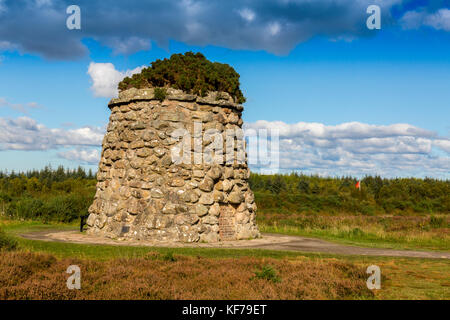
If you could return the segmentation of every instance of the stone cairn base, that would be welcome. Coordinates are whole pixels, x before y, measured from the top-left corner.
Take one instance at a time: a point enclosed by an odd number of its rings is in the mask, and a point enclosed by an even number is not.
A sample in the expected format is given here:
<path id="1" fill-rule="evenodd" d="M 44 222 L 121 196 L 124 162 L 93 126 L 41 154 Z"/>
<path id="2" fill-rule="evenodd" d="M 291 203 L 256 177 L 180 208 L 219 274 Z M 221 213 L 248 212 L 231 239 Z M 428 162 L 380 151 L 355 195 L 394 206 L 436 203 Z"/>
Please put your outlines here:
<path id="1" fill-rule="evenodd" d="M 213 92 L 204 98 L 169 88 L 163 101 L 155 99 L 155 89 L 137 89 L 133 88 L 120 93 L 119 98 L 110 101 L 111 116 L 104 140 L 97 178 L 97 191 L 89 212 L 87 233 L 113 238 L 191 242 L 213 242 L 261 237 L 255 222 L 256 207 L 253 194 L 248 185 L 249 171 L 246 161 L 245 148 L 243 152 L 244 161 L 236 161 L 239 156 L 239 139 L 232 145 L 227 144 L 227 135 L 234 130 L 239 131 L 243 123 L 241 116 L 243 106 L 234 103 L 229 93 Z M 174 161 L 173 149 L 182 142 L 182 149 L 191 161 Z M 189 132 L 191 140 L 178 139 L 173 136 L 177 129 Z M 223 145 L 223 164 L 216 161 L 218 155 L 212 146 Z M 208 139 L 207 132 L 219 132 L 224 141 Z M 226 153 L 236 156 L 233 161 L 226 161 Z M 214 150 L 208 154 L 204 150 Z"/>

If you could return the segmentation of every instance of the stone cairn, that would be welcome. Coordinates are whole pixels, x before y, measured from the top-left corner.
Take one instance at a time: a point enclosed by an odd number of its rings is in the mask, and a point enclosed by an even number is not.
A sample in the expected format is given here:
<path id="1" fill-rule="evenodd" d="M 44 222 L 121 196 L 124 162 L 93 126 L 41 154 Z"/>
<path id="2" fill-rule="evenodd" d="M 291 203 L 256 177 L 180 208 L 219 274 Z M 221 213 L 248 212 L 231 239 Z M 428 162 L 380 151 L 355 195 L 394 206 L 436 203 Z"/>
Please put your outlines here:
<path id="1" fill-rule="evenodd" d="M 118 239 L 194 242 L 211 242 L 255 238 L 260 236 L 255 220 L 256 207 L 253 193 L 248 186 L 249 170 L 247 166 L 244 140 L 236 138 L 235 144 L 227 144 L 228 132 L 241 132 L 243 106 L 236 103 L 227 92 L 211 92 L 205 97 L 201 97 L 170 88 L 165 90 L 164 100 L 156 100 L 155 88 L 141 89 L 131 88 L 120 93 L 118 98 L 110 101 L 111 116 L 103 144 L 97 179 L 97 191 L 87 219 L 87 233 Z M 208 161 L 205 151 L 212 143 L 205 133 L 212 129 L 224 139 L 218 143 L 224 145 L 223 161 Z M 238 155 L 239 140 L 244 144 L 243 161 L 227 160 L 225 154 Z M 181 142 L 185 158 L 190 161 L 175 161 L 173 151 Z M 188 132 L 192 139 L 186 144 L 184 139 L 174 137 L 174 132 L 181 129 Z M 217 154 L 213 151 L 209 154 L 215 159 Z"/>

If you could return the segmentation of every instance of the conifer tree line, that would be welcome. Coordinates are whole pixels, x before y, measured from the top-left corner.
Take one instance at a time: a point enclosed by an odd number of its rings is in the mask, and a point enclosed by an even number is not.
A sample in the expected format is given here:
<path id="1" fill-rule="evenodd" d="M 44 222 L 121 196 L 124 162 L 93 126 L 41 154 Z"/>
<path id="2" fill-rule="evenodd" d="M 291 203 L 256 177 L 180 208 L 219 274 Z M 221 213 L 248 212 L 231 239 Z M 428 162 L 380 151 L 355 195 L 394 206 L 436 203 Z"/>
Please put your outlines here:
<path id="1" fill-rule="evenodd" d="M 96 178 L 91 169 L 87 171 L 81 167 L 74 169 L 68 169 L 60 166 L 54 170 L 50 165 L 41 170 L 32 170 L 25 172 L 13 172 L 0 171 L 0 214 L 7 217 L 15 219 L 37 220 L 47 222 L 53 221 L 58 222 L 71 222 L 79 219 L 80 216 L 86 215 L 95 193 Z"/>
<path id="2" fill-rule="evenodd" d="M 322 177 L 315 175 L 306 175 L 297 173 L 268 175 L 252 173 L 249 182 L 255 194 L 259 214 L 270 213 L 340 214 L 358 214 L 367 215 L 390 214 L 398 215 L 417 214 L 450 214 L 450 180 L 410 178 L 384 178 L 377 176 L 367 176 L 361 179 L 361 190 L 354 187 L 358 180 L 354 177 Z M 21 172 L 0 171 L 0 215 L 15 219 L 64 222 L 73 222 L 86 214 L 95 194 L 96 174 L 81 167 L 70 169 L 60 166 L 55 169 L 47 165 L 44 169 Z"/>
<path id="3" fill-rule="evenodd" d="M 344 177 L 322 177 L 315 175 L 307 175 L 296 173 L 289 174 L 267 175 L 252 174 L 250 180 L 250 186 L 255 193 L 256 201 L 260 210 L 299 213 L 303 212 L 310 213 L 332 213 L 365 214 L 369 215 L 378 214 L 450 213 L 450 180 L 442 180 L 430 178 L 383 178 L 379 176 L 367 176 L 360 180 L 361 189 L 356 188 L 357 178 L 348 176 Z"/>

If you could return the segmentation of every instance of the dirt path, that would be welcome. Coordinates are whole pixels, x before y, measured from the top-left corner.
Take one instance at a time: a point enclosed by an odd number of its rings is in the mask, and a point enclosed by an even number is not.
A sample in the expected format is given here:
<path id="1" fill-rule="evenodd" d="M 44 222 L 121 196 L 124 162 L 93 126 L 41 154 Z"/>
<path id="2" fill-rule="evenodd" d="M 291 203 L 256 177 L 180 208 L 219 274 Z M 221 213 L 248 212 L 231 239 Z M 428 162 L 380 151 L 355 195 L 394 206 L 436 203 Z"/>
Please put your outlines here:
<path id="1" fill-rule="evenodd" d="M 24 238 L 35 240 L 63 242 L 85 244 L 123 245 L 124 246 L 155 246 L 164 247 L 229 248 L 235 248 L 279 250 L 336 254 L 351 255 L 384 256 L 404 257 L 427 258 L 450 259 L 450 253 L 445 252 L 427 251 L 398 250 L 388 249 L 359 247 L 334 243 L 318 239 L 295 236 L 291 236 L 275 234 L 263 234 L 263 238 L 251 240 L 227 241 L 214 244 L 204 243 L 191 243 L 189 244 L 177 242 L 127 241 L 123 241 L 104 238 L 83 234 L 76 231 L 41 231 L 19 235 Z"/>

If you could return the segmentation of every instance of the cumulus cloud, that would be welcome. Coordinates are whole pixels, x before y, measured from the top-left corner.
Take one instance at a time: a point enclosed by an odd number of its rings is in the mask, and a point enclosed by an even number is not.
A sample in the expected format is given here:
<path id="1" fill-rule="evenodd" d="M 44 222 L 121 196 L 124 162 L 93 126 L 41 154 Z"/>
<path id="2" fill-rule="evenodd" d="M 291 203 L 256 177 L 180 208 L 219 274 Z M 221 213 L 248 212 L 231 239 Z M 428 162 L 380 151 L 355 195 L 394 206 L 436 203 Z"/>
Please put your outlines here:
<path id="1" fill-rule="evenodd" d="M 279 23 L 277 22 L 271 22 L 268 26 L 268 31 L 271 36 L 275 36 L 280 33 L 281 29 L 281 27 Z"/>
<path id="2" fill-rule="evenodd" d="M 400 23 L 404 29 L 417 29 L 423 26 L 431 27 L 437 30 L 450 31 L 450 10 L 445 8 L 441 8 L 435 12 L 430 13 L 423 9 L 418 10 L 414 11 L 410 11 L 406 12 L 400 20 Z"/>
<path id="3" fill-rule="evenodd" d="M 307 173 L 325 175 L 352 175 L 361 176 L 366 174 L 388 176 L 429 176 L 441 178 L 450 178 L 450 137 L 440 136 L 434 132 L 407 124 L 375 125 L 355 122 L 332 125 L 302 122 L 290 124 L 278 121 L 271 122 L 262 120 L 244 125 L 248 137 L 250 130 L 259 134 L 259 142 L 264 142 L 263 129 L 269 133 L 267 141 L 270 147 L 270 133 L 276 130 L 279 136 L 279 146 L 277 152 L 280 170 L 286 172 L 297 170 Z M 15 150 L 59 150 L 58 157 L 82 163 L 95 164 L 99 161 L 99 151 L 106 128 L 93 127 L 71 128 L 49 128 L 28 117 L 20 117 L 15 119 L 0 118 L 0 151 Z M 270 167 L 270 163 L 261 162 L 261 154 L 255 156 L 249 149 L 248 152 L 252 170 L 258 170 Z M 265 160 L 270 160 L 270 151 Z"/>
<path id="4" fill-rule="evenodd" d="M 96 97 L 102 97 L 109 97 L 107 98 L 117 97 L 118 93 L 118 83 L 125 77 L 130 76 L 141 71 L 143 67 L 138 67 L 132 70 L 128 70 L 123 72 L 116 70 L 114 65 L 111 63 L 99 63 L 91 62 L 88 69 L 88 73 L 91 78 L 92 84 L 91 89 Z"/>
<path id="5" fill-rule="evenodd" d="M 39 7 L 47 6 L 52 4 L 52 0 L 35 0 L 36 6 Z"/>
<path id="6" fill-rule="evenodd" d="M 25 116 L 14 119 L 10 119 L 0 118 L 0 126 L 2 129 L 0 132 L 0 151 L 7 150 L 48 150 L 57 149 L 62 147 L 75 146 L 101 146 L 105 130 L 102 128 L 85 126 L 85 127 L 67 130 L 56 128 L 48 128 L 44 125 L 39 123 L 35 120 Z"/>
<path id="7" fill-rule="evenodd" d="M 3 107 L 9 108 L 16 111 L 26 114 L 28 114 L 30 109 L 41 109 L 42 107 L 38 104 L 35 102 L 31 102 L 23 104 L 19 103 L 13 103 L 9 102 L 6 98 L 2 97 L 0 97 L 0 108 Z M 0 61 L 1 63 L 1 59 L 0 57 Z"/>
<path id="8" fill-rule="evenodd" d="M 262 50 L 277 54 L 286 54 L 299 43 L 318 35 L 334 39 L 346 39 L 374 35 L 366 27 L 367 7 L 374 3 L 381 6 L 384 26 L 390 25 L 392 7 L 402 0 L 377 1 L 373 0 L 304 0 L 276 1 L 270 0 L 250 1 L 170 0 L 132 1 L 110 0 L 107 6 L 101 1 L 80 0 L 76 2 L 81 8 L 81 30 L 66 30 L 65 21 L 68 17 L 65 10 L 73 2 L 66 0 L 37 2 L 25 0 L 5 0 L 0 3 L 3 11 L 0 27 L 0 40 L 22 52 L 39 54 L 51 59 L 74 59 L 86 56 L 87 50 L 80 40 L 87 38 L 94 39 L 112 48 L 116 54 L 131 54 L 137 51 L 148 49 L 150 39 L 162 46 L 166 46 L 170 39 L 197 46 L 212 45 L 225 47 L 233 49 Z"/>
<path id="9" fill-rule="evenodd" d="M 6 10 L 5 3 L 4 5 L 4 0 L 0 0 L 0 14 L 4 13 Z"/>
<path id="10" fill-rule="evenodd" d="M 444 151 L 448 153 L 450 153 L 450 139 L 437 139 L 433 141 L 433 145 Z"/>
<path id="11" fill-rule="evenodd" d="M 373 125 L 357 122 L 353 122 L 345 123 L 333 126 L 329 126 L 319 123 L 311 123 L 301 122 L 294 124 L 289 124 L 279 121 L 270 122 L 263 120 L 252 123 L 250 127 L 255 129 L 262 128 L 270 128 L 279 130 L 281 137 L 306 137 L 318 139 L 347 139 L 357 138 L 361 139 L 370 138 L 380 138 L 404 136 L 423 137 L 432 137 L 437 134 L 408 124 L 395 124 L 387 126 L 377 125 Z"/>
<path id="12" fill-rule="evenodd" d="M 319 123 L 309 123 L 301 122 L 293 124 L 288 124 L 278 121 L 271 122 L 265 121 L 245 124 L 246 131 L 252 129 L 258 132 L 275 130 L 279 135 L 279 163 L 281 171 L 301 170 L 306 173 L 326 175 L 352 175 L 379 174 L 385 176 L 403 176 L 407 175 L 420 176 L 432 176 L 448 179 L 450 172 L 450 139 L 438 136 L 436 133 L 407 124 L 381 125 L 373 125 L 356 122 L 346 123 L 330 126 Z M 264 165 L 256 164 L 255 169 L 265 169 Z M 436 147 L 439 152 L 435 152 Z"/>
<path id="13" fill-rule="evenodd" d="M 100 160 L 100 152 L 96 149 L 75 149 L 63 152 L 59 152 L 58 155 L 61 158 L 85 164 L 97 164 Z"/>
<path id="14" fill-rule="evenodd" d="M 23 53 L 39 54 L 51 59 L 81 58 L 87 54 L 87 49 L 81 42 L 81 34 L 70 33 L 65 26 L 65 21 L 67 16 L 65 11 L 68 5 L 62 1 L 39 1 L 17 0 L 3 0 L 2 5 L 0 31 L 0 42 L 9 44 L 6 50 L 17 50 Z"/>
<path id="15" fill-rule="evenodd" d="M 0 41 L 0 50 L 5 51 L 14 49 L 14 45 L 11 42 L 7 41 Z"/>
<path id="16" fill-rule="evenodd" d="M 238 12 L 241 17 L 245 20 L 249 22 L 251 22 L 255 19 L 256 15 L 255 14 L 251 9 L 247 8 L 244 8 L 238 11 Z"/>
<path id="17" fill-rule="evenodd" d="M 117 55 L 118 54 L 130 55 L 131 54 L 140 51 L 147 50 L 151 49 L 151 41 L 148 39 L 133 36 L 128 38 L 113 37 L 104 41 L 109 46 L 113 48 L 113 53 Z"/>

